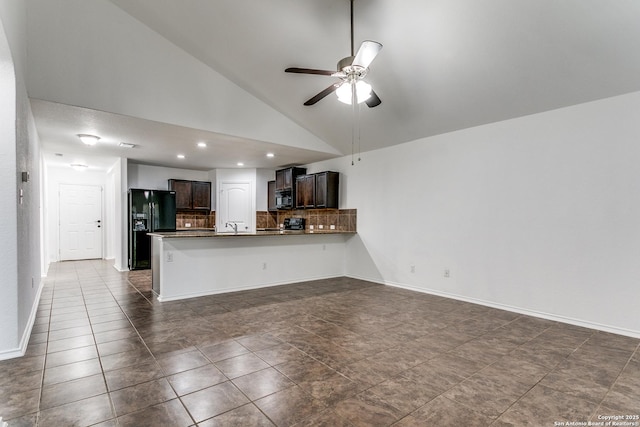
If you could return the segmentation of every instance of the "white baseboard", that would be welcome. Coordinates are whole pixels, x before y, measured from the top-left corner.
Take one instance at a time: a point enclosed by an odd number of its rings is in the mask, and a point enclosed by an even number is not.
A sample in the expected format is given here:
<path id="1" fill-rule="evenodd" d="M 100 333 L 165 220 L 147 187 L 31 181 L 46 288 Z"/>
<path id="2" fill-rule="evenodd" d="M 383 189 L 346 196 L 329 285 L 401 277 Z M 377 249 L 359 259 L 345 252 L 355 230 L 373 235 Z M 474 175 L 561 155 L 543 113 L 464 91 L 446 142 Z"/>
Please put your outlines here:
<path id="1" fill-rule="evenodd" d="M 115 263 L 112 265 L 114 269 L 115 269 L 119 272 L 126 272 L 130 270 L 127 268 L 124 269 L 120 267 L 115 265 Z"/>
<path id="2" fill-rule="evenodd" d="M 339 276 L 323 276 L 306 278 L 283 282 L 275 282 L 263 284 L 246 286 L 234 287 L 218 289 L 214 290 L 195 293 L 176 295 L 178 296 L 165 297 L 159 296 L 157 297 L 158 301 L 163 302 L 173 301 L 199 297 L 206 296 L 250 290 L 294 284 L 320 280 L 330 279 L 338 277 L 345 277 L 341 275 Z"/>
<path id="3" fill-rule="evenodd" d="M 44 287 L 44 281 L 41 277 L 38 289 L 32 308 L 27 325 L 23 332 L 20 342 L 19 347 L 17 348 L 0 352 L 0 360 L 4 360 L 23 356 L 26 352 L 35 320 L 39 304 L 42 291 Z"/>
<path id="4" fill-rule="evenodd" d="M 634 338 L 640 338 L 640 331 L 636 331 L 618 327 L 587 321 L 529 309 L 497 303 L 490 301 L 458 295 L 430 289 L 420 288 L 400 283 L 385 281 L 352 275 L 347 275 L 349 277 L 413 291 L 424 293 L 481 305 L 530 316 L 558 322 L 621 335 L 628 336 Z"/>

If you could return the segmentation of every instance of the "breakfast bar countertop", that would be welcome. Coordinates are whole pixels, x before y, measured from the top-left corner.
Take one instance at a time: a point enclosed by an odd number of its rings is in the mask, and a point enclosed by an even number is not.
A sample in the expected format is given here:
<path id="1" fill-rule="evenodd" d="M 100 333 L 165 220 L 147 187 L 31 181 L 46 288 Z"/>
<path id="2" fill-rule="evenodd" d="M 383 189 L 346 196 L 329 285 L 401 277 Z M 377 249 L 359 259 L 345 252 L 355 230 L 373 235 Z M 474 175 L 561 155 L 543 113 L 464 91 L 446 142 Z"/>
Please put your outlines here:
<path id="1" fill-rule="evenodd" d="M 149 233 L 149 236 L 155 236 L 165 238 L 186 238 L 219 237 L 223 238 L 228 237 L 244 237 L 267 236 L 273 236 L 310 235 L 344 234 L 349 235 L 356 234 L 356 232 L 350 231 L 328 230 L 291 230 L 269 229 L 259 229 L 254 233 L 246 233 L 218 232 L 211 230 L 183 230 L 172 232 L 159 232 Z"/>

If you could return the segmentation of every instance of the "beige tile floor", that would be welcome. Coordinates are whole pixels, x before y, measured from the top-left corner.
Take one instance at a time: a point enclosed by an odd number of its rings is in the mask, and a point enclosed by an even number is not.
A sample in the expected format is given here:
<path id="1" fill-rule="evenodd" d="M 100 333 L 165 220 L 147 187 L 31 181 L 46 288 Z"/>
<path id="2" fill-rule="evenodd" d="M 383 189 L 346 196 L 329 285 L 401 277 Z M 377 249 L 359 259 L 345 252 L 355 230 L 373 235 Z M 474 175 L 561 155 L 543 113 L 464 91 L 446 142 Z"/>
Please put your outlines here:
<path id="1" fill-rule="evenodd" d="M 317 281 L 160 304 L 151 298 L 149 271 L 119 273 L 106 261 L 83 261 L 51 264 L 26 356 L 0 363 L 0 415 L 12 426 L 303 426 L 551 426 L 603 421 L 602 416 L 630 416 L 629 422 L 639 426 L 640 404 L 640 340 L 347 278 Z"/>

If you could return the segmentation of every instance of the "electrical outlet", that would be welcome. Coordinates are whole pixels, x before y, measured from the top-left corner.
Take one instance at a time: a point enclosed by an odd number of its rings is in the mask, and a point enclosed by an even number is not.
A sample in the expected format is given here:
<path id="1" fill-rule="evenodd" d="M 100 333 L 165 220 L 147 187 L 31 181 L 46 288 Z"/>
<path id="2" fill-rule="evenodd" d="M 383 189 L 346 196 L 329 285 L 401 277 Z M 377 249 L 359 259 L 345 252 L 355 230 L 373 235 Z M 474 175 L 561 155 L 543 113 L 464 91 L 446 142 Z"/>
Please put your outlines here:
<path id="1" fill-rule="evenodd" d="M 410 271 L 411 273 L 415 273 L 415 265 L 411 265 L 410 267 Z"/>
<path id="2" fill-rule="evenodd" d="M 185 223 L 184 226 L 185 224 L 185 228 L 190 228 L 191 227 L 191 223 Z"/>
<path id="3" fill-rule="evenodd" d="M 319 230 L 320 229 L 323 229 L 325 227 L 322 225 L 318 225 Z"/>
<path id="4" fill-rule="evenodd" d="M 170 263 L 174 261 L 173 254 L 173 253 L 169 251 L 170 252 L 166 252 L 166 262 L 168 262 Z"/>
<path id="5" fill-rule="evenodd" d="M 336 226 L 335 228 L 335 225 L 330 225 L 330 230 L 335 230 Z"/>
<path id="6" fill-rule="evenodd" d="M 450 271 L 447 267 L 444 271 L 444 276 L 445 278 L 449 278 L 450 276 Z"/>

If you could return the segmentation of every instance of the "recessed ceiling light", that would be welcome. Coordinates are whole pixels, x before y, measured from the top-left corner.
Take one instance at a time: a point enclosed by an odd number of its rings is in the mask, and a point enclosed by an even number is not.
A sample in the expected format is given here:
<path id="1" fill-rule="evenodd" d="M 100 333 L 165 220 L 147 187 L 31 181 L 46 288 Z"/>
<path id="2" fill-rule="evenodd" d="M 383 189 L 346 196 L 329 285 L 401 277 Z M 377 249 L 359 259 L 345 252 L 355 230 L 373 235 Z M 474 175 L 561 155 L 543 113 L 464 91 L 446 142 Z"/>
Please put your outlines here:
<path id="1" fill-rule="evenodd" d="M 238 161 L 237 166 L 244 166 L 244 163 L 240 162 L 239 163 Z"/>
<path id="2" fill-rule="evenodd" d="M 179 154 L 178 153 L 177 158 L 181 159 L 185 159 L 185 155 L 183 154 Z"/>
<path id="3" fill-rule="evenodd" d="M 75 163 L 70 165 L 74 170 L 79 171 L 85 171 L 88 167 L 88 166 L 84 164 Z"/>
<path id="4" fill-rule="evenodd" d="M 268 153 L 267 152 L 266 157 L 271 158 L 273 158 L 275 156 L 274 153 Z"/>
<path id="5" fill-rule="evenodd" d="M 207 144 L 204 142 L 201 142 L 197 143 L 197 145 L 198 147 L 203 148 L 207 147 Z"/>
<path id="6" fill-rule="evenodd" d="M 84 144 L 89 145 L 91 146 L 96 144 L 101 138 L 97 136 L 93 135 L 85 134 L 78 134 L 77 136 L 79 137 Z"/>
<path id="7" fill-rule="evenodd" d="M 135 146 L 135 144 L 130 143 L 120 142 L 119 145 L 119 147 L 126 148 L 134 148 Z"/>

